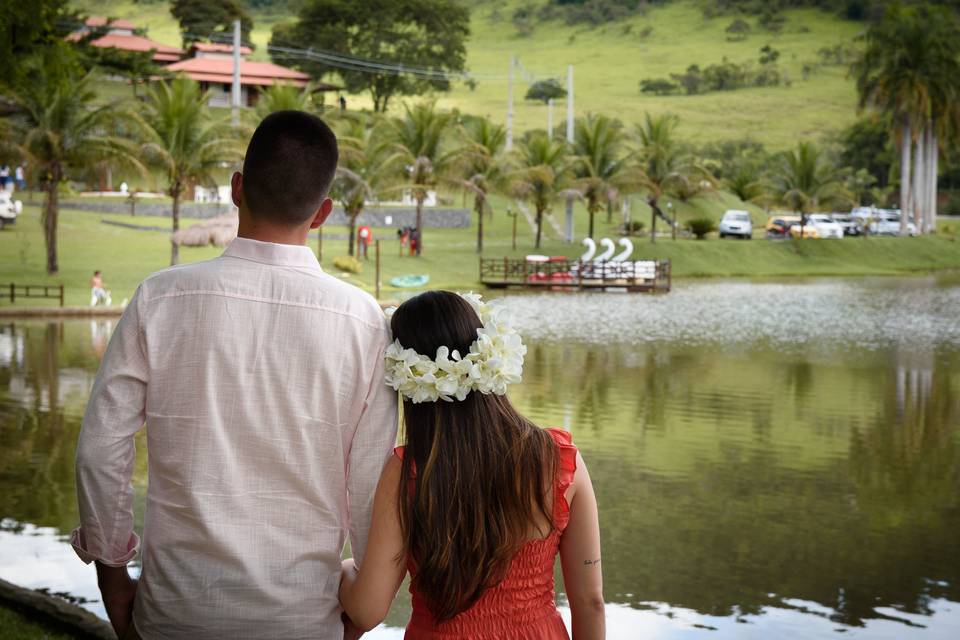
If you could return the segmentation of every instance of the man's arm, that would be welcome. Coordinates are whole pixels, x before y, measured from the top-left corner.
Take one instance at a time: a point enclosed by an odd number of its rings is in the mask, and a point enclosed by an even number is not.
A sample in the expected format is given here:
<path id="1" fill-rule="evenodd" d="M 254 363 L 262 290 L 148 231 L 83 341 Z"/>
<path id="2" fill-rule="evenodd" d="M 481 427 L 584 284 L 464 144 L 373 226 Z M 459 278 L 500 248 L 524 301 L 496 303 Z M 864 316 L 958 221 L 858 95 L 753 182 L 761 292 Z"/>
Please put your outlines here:
<path id="1" fill-rule="evenodd" d="M 147 381 L 147 365 L 141 327 L 142 292 L 138 289 L 119 322 L 101 363 L 84 417 L 77 449 L 76 478 L 81 525 L 73 532 L 71 542 L 79 557 L 86 563 L 96 561 L 100 588 L 109 616 L 119 634 L 127 628 L 136 586 L 126 573 L 126 564 L 135 556 L 139 546 L 139 540 L 133 530 L 133 488 L 131 482 L 135 459 L 134 436 L 144 423 Z"/>
<path id="2" fill-rule="evenodd" d="M 364 402 L 364 407 L 352 440 L 348 457 L 347 479 L 351 550 L 356 562 L 360 565 L 365 550 L 372 517 L 374 495 L 381 472 L 396 442 L 397 422 L 397 393 L 385 384 L 384 352 L 388 344 L 389 334 L 385 328 L 373 366 L 374 371 Z"/>

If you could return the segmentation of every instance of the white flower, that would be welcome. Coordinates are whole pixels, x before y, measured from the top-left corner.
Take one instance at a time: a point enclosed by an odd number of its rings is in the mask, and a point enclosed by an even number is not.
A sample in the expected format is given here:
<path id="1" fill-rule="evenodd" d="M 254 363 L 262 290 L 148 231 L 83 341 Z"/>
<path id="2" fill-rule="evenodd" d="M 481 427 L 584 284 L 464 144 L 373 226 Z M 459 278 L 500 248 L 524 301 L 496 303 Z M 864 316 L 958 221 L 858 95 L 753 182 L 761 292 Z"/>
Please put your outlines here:
<path id="1" fill-rule="evenodd" d="M 473 308 L 483 325 L 477 332 L 477 340 L 471 345 L 469 353 L 462 357 L 455 349 L 452 354 L 447 346 L 439 346 L 434 360 L 411 349 L 404 349 L 397 340 L 388 347 L 385 353 L 386 383 L 414 403 L 426 402 L 462 400 L 473 390 L 486 394 L 504 395 L 508 385 L 520 382 L 526 348 L 517 332 L 509 326 L 503 307 L 483 303 L 480 295 L 472 293 L 460 294 Z"/>

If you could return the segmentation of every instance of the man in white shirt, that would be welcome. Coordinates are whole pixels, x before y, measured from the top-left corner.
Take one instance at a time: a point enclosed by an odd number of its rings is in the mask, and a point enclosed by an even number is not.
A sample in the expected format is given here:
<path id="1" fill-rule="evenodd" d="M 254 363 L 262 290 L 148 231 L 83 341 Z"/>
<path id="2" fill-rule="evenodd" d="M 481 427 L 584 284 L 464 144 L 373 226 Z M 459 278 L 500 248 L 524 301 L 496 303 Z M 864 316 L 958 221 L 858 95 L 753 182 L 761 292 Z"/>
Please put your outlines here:
<path id="1" fill-rule="evenodd" d="M 341 554 L 348 532 L 354 556 L 363 561 L 376 481 L 396 439 L 396 396 L 384 383 L 383 353 L 389 342 L 388 324 L 371 296 L 324 273 L 306 242 L 308 232 L 322 225 L 333 208 L 327 195 L 337 164 L 336 138 L 322 120 L 302 112 L 286 111 L 268 115 L 251 138 L 242 172 L 233 174 L 232 193 L 240 215 L 238 238 L 215 260 L 175 267 L 152 275 L 141 284 L 117 326 L 98 373 L 83 422 L 77 453 L 77 479 L 81 524 L 71 540 L 83 561 L 95 561 L 104 604 L 120 638 L 289 639 L 340 639 L 344 632 L 337 596 Z M 141 546 L 132 526 L 134 436 L 145 422 L 149 461 L 141 577 L 131 581 L 125 567 Z"/>

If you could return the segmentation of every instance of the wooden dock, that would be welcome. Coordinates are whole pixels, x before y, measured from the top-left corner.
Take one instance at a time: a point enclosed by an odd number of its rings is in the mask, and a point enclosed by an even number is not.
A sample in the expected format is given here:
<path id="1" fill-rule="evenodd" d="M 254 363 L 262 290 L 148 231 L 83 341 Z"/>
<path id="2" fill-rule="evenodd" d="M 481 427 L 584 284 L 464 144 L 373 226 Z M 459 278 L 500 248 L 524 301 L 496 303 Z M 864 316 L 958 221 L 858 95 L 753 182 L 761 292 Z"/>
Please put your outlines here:
<path id="1" fill-rule="evenodd" d="M 516 287 L 567 291 L 576 290 L 620 291 L 652 293 L 670 292 L 672 284 L 670 261 L 582 261 L 556 257 L 534 260 L 519 258 L 480 258 L 480 282 L 491 288 Z"/>

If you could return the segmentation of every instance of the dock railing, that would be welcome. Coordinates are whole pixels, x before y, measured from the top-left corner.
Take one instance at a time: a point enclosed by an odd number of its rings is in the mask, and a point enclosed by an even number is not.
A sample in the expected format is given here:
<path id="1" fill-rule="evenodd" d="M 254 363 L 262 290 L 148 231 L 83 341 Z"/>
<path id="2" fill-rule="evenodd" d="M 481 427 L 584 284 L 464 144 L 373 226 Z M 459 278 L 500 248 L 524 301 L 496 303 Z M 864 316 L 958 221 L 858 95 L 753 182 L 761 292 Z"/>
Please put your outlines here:
<path id="1" fill-rule="evenodd" d="M 669 292 L 672 286 L 671 265 L 669 260 L 663 261 L 646 260 L 617 262 L 611 261 L 582 261 L 563 258 L 550 258 L 545 261 L 520 258 L 480 258 L 480 280 L 484 285 L 495 288 L 514 287 L 598 290 L 616 289 L 637 292 Z"/>
<path id="2" fill-rule="evenodd" d="M 64 306 L 64 285 L 29 285 L 10 283 L 5 292 L 9 298 L 10 304 L 13 304 L 20 298 L 58 299 L 60 308 Z"/>

